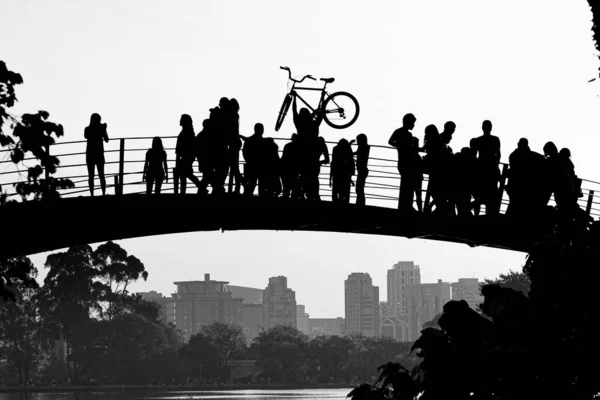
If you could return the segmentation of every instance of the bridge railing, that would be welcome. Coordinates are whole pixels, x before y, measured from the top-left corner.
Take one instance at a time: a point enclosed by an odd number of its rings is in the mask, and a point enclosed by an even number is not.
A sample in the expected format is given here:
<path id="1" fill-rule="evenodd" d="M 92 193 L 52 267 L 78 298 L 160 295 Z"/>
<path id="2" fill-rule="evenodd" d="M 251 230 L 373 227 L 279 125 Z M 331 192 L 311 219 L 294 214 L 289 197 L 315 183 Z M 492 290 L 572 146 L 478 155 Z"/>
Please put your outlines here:
<path id="1" fill-rule="evenodd" d="M 114 138 L 105 144 L 105 174 L 107 186 L 107 194 L 139 194 L 147 192 L 142 178 L 146 152 L 150 148 L 153 137 L 131 137 L 129 138 Z M 397 150 L 387 146 L 371 145 L 371 149 L 368 167 L 369 173 L 365 186 L 365 196 L 369 205 L 391 208 L 397 208 L 399 195 L 400 177 L 397 168 Z M 57 142 L 50 149 L 51 154 L 59 157 L 60 164 L 54 177 L 71 179 L 76 187 L 60 191 L 63 197 L 89 196 L 87 169 L 85 159 L 86 141 Z M 0 184 L 10 199 L 21 200 L 14 189 L 14 184 L 27 180 L 27 171 L 19 169 L 10 159 L 9 150 L 3 149 L 0 153 Z M 583 197 L 578 199 L 579 206 L 595 218 L 600 217 L 600 182 L 583 179 L 582 185 Z M 161 137 L 167 154 L 167 162 L 169 170 L 169 182 L 163 182 L 162 193 L 175 193 L 177 189 L 174 181 L 175 153 L 176 136 Z M 331 200 L 331 189 L 329 185 L 330 165 L 323 165 L 319 176 L 321 199 Z M 501 164 L 502 178 L 501 214 L 505 212 L 508 205 L 508 196 L 504 190 L 508 165 Z M 424 206 L 428 199 L 428 177 L 425 173 L 422 190 L 422 199 Z M 279 147 L 280 154 L 289 139 L 283 138 L 274 138 Z M 96 196 L 101 194 L 99 180 L 96 172 L 94 184 Z M 196 193 L 194 185 L 188 182 L 188 193 Z M 26 168 L 35 158 L 26 158 L 23 164 Z M 244 157 L 240 156 L 240 170 L 243 174 Z M 330 154 L 336 142 L 327 142 Z M 194 173 L 201 178 L 196 162 L 194 163 Z M 353 188 L 351 192 L 351 202 L 355 201 L 356 196 Z M 224 185 L 228 185 L 229 176 Z M 549 204 L 554 205 L 554 198 Z"/>

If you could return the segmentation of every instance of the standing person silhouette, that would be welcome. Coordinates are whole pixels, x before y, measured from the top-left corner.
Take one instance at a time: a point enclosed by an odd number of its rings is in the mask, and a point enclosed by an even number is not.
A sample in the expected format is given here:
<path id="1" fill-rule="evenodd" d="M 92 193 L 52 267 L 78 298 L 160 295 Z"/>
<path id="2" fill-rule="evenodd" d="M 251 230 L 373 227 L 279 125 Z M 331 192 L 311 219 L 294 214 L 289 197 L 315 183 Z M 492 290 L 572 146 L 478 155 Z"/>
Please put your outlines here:
<path id="1" fill-rule="evenodd" d="M 192 117 L 186 114 L 183 114 L 180 119 L 180 125 L 183 129 L 178 136 L 176 144 L 176 165 L 178 177 L 180 184 L 181 194 L 186 194 L 187 179 L 190 179 L 198 188 L 200 193 L 201 186 L 200 181 L 193 173 L 193 163 L 196 157 L 196 136 L 194 131 Z"/>
<path id="2" fill-rule="evenodd" d="M 291 135 L 291 140 L 283 147 L 283 151 L 281 159 L 281 177 L 283 188 L 283 192 L 282 197 L 287 199 L 291 198 L 295 199 L 299 198 L 298 177 L 298 166 L 299 162 L 298 147 L 298 138 L 296 133 Z"/>
<path id="3" fill-rule="evenodd" d="M 323 138 L 319 136 L 319 129 L 324 117 L 324 110 L 317 109 L 314 115 L 306 108 L 301 108 L 299 112 L 297 108 L 296 95 L 293 98 L 293 119 L 298 135 L 298 145 L 300 157 L 300 184 L 302 192 L 307 199 L 320 201 L 319 190 L 319 177 L 321 165 L 330 163 L 328 148 Z"/>
<path id="4" fill-rule="evenodd" d="M 225 115 L 227 130 L 226 135 L 227 135 L 229 163 L 229 174 L 228 193 L 234 192 L 236 194 L 240 194 L 240 186 L 241 188 L 243 178 L 239 168 L 239 163 L 240 151 L 242 147 L 242 140 L 239 134 L 239 102 L 234 98 L 229 100 L 226 109 L 226 115 Z M 233 190 L 234 184 L 235 180 L 235 190 Z"/>
<path id="5" fill-rule="evenodd" d="M 332 201 L 349 204 L 350 198 L 350 189 L 352 182 L 352 177 L 355 172 L 355 168 L 354 159 L 350 143 L 345 139 L 341 139 L 332 151 L 332 159 L 331 163 L 329 184 L 332 189 Z"/>
<path id="6" fill-rule="evenodd" d="M 88 181 L 90 193 L 93 198 L 94 194 L 94 181 L 95 169 L 97 168 L 101 186 L 102 194 L 106 195 L 106 184 L 104 172 L 104 166 L 105 162 L 104 155 L 104 147 L 103 143 L 109 141 L 106 123 L 101 123 L 101 117 L 98 113 L 93 113 L 90 118 L 90 123 L 84 130 L 84 136 L 87 140 L 86 155 L 86 161 L 88 172 Z"/>
<path id="7" fill-rule="evenodd" d="M 473 142 L 478 159 L 478 165 L 480 169 L 480 180 L 479 178 L 481 202 L 486 206 L 486 215 L 497 215 L 499 212 L 498 183 L 500 176 L 499 166 L 501 154 L 500 147 L 501 149 L 500 140 L 498 137 L 491 135 L 492 124 L 489 120 L 485 120 L 482 124 L 483 135 L 476 138 Z"/>
<path id="8" fill-rule="evenodd" d="M 367 177 L 369 173 L 368 167 L 368 163 L 370 152 L 370 146 L 367 137 L 363 132 L 356 137 L 358 147 L 354 155 L 356 155 L 356 160 L 357 180 L 355 189 L 356 195 L 356 204 L 365 206 L 366 202 L 364 190 Z"/>
<path id="9" fill-rule="evenodd" d="M 403 116 L 403 125 L 394 131 L 389 140 L 389 145 L 397 149 L 398 157 L 398 169 L 401 178 L 399 200 L 398 206 L 399 210 L 406 212 L 415 210 L 412 207 L 414 188 L 412 165 L 413 157 L 413 150 L 412 135 L 411 131 L 415 125 L 416 119 L 413 114 L 409 113 Z"/>
<path id="10" fill-rule="evenodd" d="M 244 190 L 244 196 L 252 197 L 256 187 L 259 176 L 262 170 L 263 160 L 261 159 L 264 147 L 264 138 L 263 140 L 264 127 L 262 123 L 256 123 L 254 127 L 254 134 L 246 139 L 242 150 L 245 161 L 244 170 L 245 185 Z"/>
<path id="11" fill-rule="evenodd" d="M 419 144 L 419 139 L 415 137 L 412 138 L 413 150 L 412 154 L 413 160 L 411 164 L 413 183 L 413 188 L 418 212 L 423 212 L 422 196 L 423 168 L 423 160 L 419 153 L 420 149 Z"/>
<path id="12" fill-rule="evenodd" d="M 152 143 L 152 147 L 147 151 L 146 156 L 143 174 L 142 181 L 146 183 L 147 189 L 146 193 L 151 195 L 153 185 L 155 185 L 155 193 L 160 195 L 163 180 L 168 181 L 168 173 L 166 152 L 165 152 L 162 141 L 160 137 L 154 137 Z"/>

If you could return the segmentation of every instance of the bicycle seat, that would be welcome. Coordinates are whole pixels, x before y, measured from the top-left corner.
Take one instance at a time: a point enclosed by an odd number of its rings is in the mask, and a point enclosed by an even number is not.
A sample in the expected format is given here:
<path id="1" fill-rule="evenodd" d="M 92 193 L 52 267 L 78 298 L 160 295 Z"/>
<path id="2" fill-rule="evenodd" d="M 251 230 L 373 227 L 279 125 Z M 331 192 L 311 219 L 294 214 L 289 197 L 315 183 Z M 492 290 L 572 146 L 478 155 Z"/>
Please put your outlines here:
<path id="1" fill-rule="evenodd" d="M 333 78 L 321 78 L 320 80 L 325 82 L 326 83 L 333 83 L 335 79 Z"/>

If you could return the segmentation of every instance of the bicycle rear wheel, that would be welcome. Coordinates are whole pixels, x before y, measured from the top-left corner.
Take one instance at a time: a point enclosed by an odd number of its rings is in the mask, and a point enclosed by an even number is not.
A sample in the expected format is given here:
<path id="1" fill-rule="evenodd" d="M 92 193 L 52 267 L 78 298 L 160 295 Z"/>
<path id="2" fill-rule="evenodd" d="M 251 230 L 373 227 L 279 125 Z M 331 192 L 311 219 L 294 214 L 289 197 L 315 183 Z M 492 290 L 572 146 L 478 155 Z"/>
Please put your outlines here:
<path id="1" fill-rule="evenodd" d="M 284 99 L 278 116 L 277 119 L 275 127 L 275 131 L 279 130 L 288 111 L 292 101 L 292 95 L 288 93 Z"/>
<path id="2" fill-rule="evenodd" d="M 355 123 L 358 117 L 360 109 L 357 99 L 351 94 L 347 92 L 337 92 L 330 95 L 327 99 L 324 104 L 325 113 L 324 118 L 326 123 L 333 128 L 338 129 L 343 129 L 348 127 Z"/>

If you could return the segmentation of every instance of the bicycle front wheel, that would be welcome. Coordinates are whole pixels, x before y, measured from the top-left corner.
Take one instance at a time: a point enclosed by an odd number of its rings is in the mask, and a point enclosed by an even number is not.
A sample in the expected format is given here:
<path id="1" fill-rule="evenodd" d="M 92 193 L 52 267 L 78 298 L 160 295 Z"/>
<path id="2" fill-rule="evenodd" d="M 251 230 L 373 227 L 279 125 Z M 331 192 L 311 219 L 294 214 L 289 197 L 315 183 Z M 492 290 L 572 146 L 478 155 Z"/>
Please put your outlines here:
<path id="1" fill-rule="evenodd" d="M 292 95 L 288 93 L 284 99 L 278 116 L 277 119 L 275 127 L 275 131 L 279 130 L 288 111 L 292 101 Z"/>
<path id="2" fill-rule="evenodd" d="M 324 105 L 325 112 L 324 117 L 326 123 L 333 128 L 338 129 L 343 129 L 348 127 L 355 123 L 359 115 L 359 105 L 357 99 L 352 94 L 345 92 L 337 92 L 330 95 L 325 102 Z"/>

